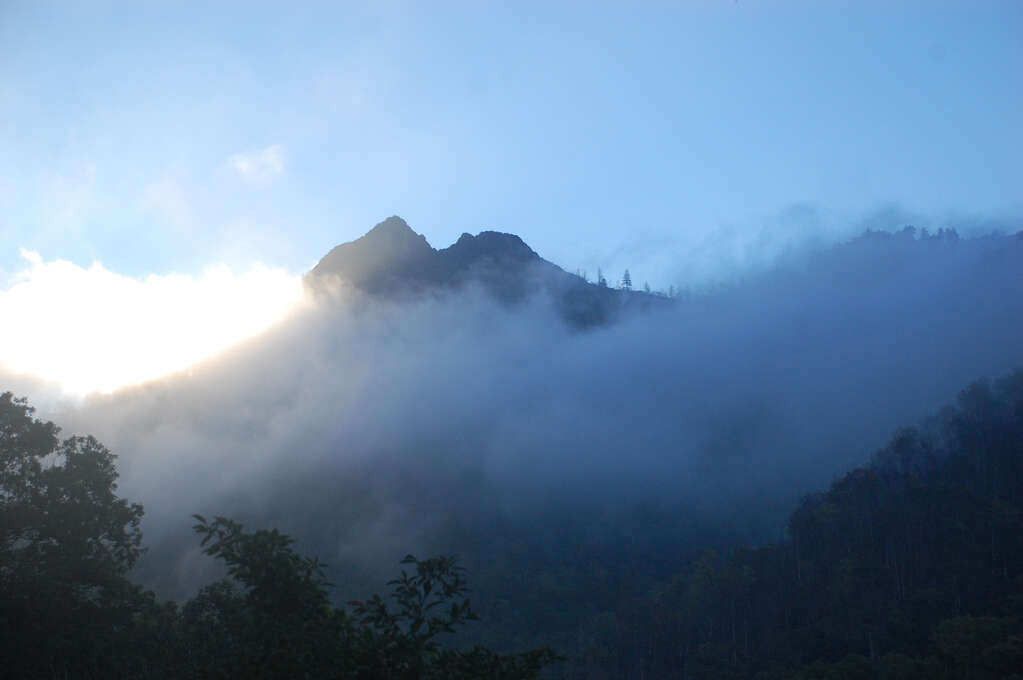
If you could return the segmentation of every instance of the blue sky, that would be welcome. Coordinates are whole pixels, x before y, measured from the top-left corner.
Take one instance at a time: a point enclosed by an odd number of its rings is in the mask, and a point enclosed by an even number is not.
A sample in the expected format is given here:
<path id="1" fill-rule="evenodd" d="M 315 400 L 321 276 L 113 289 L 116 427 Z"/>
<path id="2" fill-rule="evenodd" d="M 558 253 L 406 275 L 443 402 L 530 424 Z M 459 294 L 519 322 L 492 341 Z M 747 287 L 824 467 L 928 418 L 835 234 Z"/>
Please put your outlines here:
<path id="1" fill-rule="evenodd" d="M 943 219 L 1021 227 L 1023 174 L 1023 4 L 1016 2 L 728 2 L 624 3 L 302 3 L 298 10 L 279 3 L 65 3 L 5 2 L 0 5 L 0 283 L 24 266 L 19 247 L 86 267 L 95 260 L 125 276 L 198 272 L 215 263 L 244 268 L 255 261 L 301 273 L 335 244 L 357 237 L 386 216 L 399 213 L 437 248 L 485 228 L 518 233 L 538 252 L 568 269 L 632 270 L 634 279 L 665 287 L 681 278 L 694 253 L 763 248 L 819 232 L 836 233 L 879 211 L 940 226 Z"/>

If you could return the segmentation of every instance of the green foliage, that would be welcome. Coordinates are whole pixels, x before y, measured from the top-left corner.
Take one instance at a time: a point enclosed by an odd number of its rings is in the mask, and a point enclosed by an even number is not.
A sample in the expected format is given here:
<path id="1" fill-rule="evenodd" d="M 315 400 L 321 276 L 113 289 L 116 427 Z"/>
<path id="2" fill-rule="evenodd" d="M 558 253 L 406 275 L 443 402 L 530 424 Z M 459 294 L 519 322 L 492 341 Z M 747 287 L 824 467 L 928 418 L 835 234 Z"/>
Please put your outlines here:
<path id="1" fill-rule="evenodd" d="M 806 496 L 789 517 L 787 540 L 753 550 L 705 551 L 653 599 L 633 599 L 627 616 L 620 607 L 600 644 L 599 670 L 619 676 L 710 678 L 1009 678 L 1023 666 L 1023 370 L 996 382 L 979 381 L 963 391 L 957 403 L 916 428 L 901 429 L 868 465 L 850 471 L 824 492 Z"/>
<path id="2" fill-rule="evenodd" d="M 301 556 L 292 549 L 293 539 L 275 529 L 246 532 L 240 523 L 218 516 L 211 522 L 196 513 L 194 529 L 202 538 L 201 544 L 206 554 L 224 561 L 231 577 L 242 584 L 252 605 L 273 617 L 308 617 L 316 615 L 329 606 L 329 598 L 326 588 L 330 585 L 324 574 L 324 565 L 317 558 Z"/>
<path id="3" fill-rule="evenodd" d="M 221 581 L 205 588 L 184 607 L 185 645 L 191 652 L 188 666 L 178 672 L 187 677 L 204 677 L 302 678 L 341 677 L 339 659 L 342 619 L 331 606 L 322 564 L 315 558 L 304 557 L 294 552 L 291 538 L 275 530 L 245 531 L 242 525 L 227 518 L 217 517 L 211 521 L 196 514 L 195 531 L 200 535 L 205 553 L 224 562 L 233 581 Z"/>
<path id="4" fill-rule="evenodd" d="M 250 532 L 230 518 L 194 516 L 204 553 L 225 563 L 229 578 L 206 586 L 180 609 L 173 603 L 161 603 L 125 578 L 141 553 L 141 507 L 117 497 L 115 457 L 91 436 L 59 440 L 55 424 L 36 420 L 25 400 L 0 394 L 0 676 L 24 678 L 84 677 L 121 678 L 369 679 L 486 678 L 509 680 L 532 678 L 557 658 L 548 648 L 517 655 L 502 655 L 479 645 L 466 651 L 442 648 L 436 639 L 477 618 L 468 601 L 465 573 L 454 557 L 403 560 L 415 570 L 401 572 L 387 601 L 377 595 L 356 604 L 354 616 L 332 605 L 322 562 L 295 552 L 292 538 L 274 529 Z"/>
<path id="5" fill-rule="evenodd" d="M 68 586 L 88 589 L 117 579 L 131 568 L 140 555 L 142 506 L 117 498 L 115 457 L 92 437 L 74 437 L 58 441 L 59 429 L 51 423 L 38 421 L 32 417 L 34 410 L 23 400 L 4 392 L 0 397 L 0 507 L 3 519 L 0 525 L 0 572 L 4 579 L 21 579 L 32 573 L 59 575 Z"/>
<path id="6" fill-rule="evenodd" d="M 401 563 L 414 566 L 389 583 L 393 590 L 387 599 L 376 594 L 364 601 L 352 601 L 353 613 L 332 607 L 322 563 L 294 552 L 292 539 L 276 530 L 246 531 L 240 523 L 219 516 L 211 521 L 195 514 L 205 553 L 226 563 L 230 579 L 204 588 L 182 611 L 183 646 L 189 650 L 188 663 L 176 669 L 178 677 L 259 678 L 324 678 L 407 679 L 460 677 L 514 679 L 533 678 L 556 657 L 546 648 L 519 655 L 502 655 L 480 646 L 466 652 L 442 648 L 436 638 L 478 618 L 466 597 L 465 572 L 450 555 L 421 560 L 409 555 Z"/>
<path id="7" fill-rule="evenodd" d="M 470 620 L 477 620 L 478 616 L 471 608 L 469 600 L 462 596 L 468 591 L 463 568 L 457 565 L 455 556 L 442 556 L 420 561 L 412 555 L 407 555 L 400 564 L 415 566 L 415 572 L 410 575 L 404 568 L 399 578 L 388 582 L 393 588 L 392 599 L 397 609 L 393 611 L 378 594 L 366 601 L 351 601 L 355 614 L 361 622 L 395 638 L 407 638 L 418 650 L 435 648 L 434 638 L 441 633 L 453 633 L 456 627 Z"/>
<path id="8" fill-rule="evenodd" d="M 548 647 L 543 647 L 518 654 L 499 654 L 483 646 L 477 645 L 467 651 L 453 650 L 443 650 L 433 660 L 427 672 L 423 677 L 441 680 L 519 680 L 537 677 L 543 669 L 564 659 Z"/>
<path id="9" fill-rule="evenodd" d="M 964 390 L 957 403 L 917 428 L 902 429 L 870 462 L 838 479 L 826 491 L 806 496 L 789 517 L 787 538 L 775 545 L 696 552 L 672 581 L 644 590 L 629 587 L 637 572 L 598 563 L 600 578 L 587 581 L 585 568 L 540 574 L 530 585 L 535 595 L 513 604 L 521 620 L 576 626 L 579 654 L 569 671 L 581 677 L 976 679 L 1021 677 L 1023 649 L 1023 371 L 995 383 L 978 382 Z M 559 658 L 548 647 L 507 656 L 480 645 L 453 649 L 451 639 L 478 615 L 469 602 L 466 575 L 454 557 L 406 558 L 387 595 L 350 602 L 347 610 L 333 606 L 323 563 L 295 552 L 293 539 L 275 529 L 250 531 L 230 518 L 194 516 L 203 551 L 226 565 L 228 578 L 207 586 L 182 607 L 157 601 L 125 578 L 141 552 L 140 507 L 117 497 L 114 456 L 90 436 L 60 440 L 54 424 L 37 421 L 25 401 L 3 394 L 0 405 L 0 667 L 11 677 L 415 679 L 434 678 L 535 678 Z M 571 598 L 574 608 L 589 605 L 587 621 L 565 619 L 564 604 Z M 552 533 L 550 550 L 566 550 L 564 537 Z M 507 600 L 487 604 L 512 608 Z"/>
<path id="10" fill-rule="evenodd" d="M 117 497 L 115 457 L 92 437 L 58 438 L 59 430 L 53 423 L 38 421 L 24 399 L 16 399 L 10 392 L 0 395 L 0 640 L 0 667 L 19 677 L 50 677 L 54 673 L 111 673 L 130 666 L 131 653 L 124 645 L 146 600 L 142 592 L 124 577 L 140 556 L 142 507 Z"/>
<path id="11" fill-rule="evenodd" d="M 421 678 L 479 678 L 507 679 L 536 677 L 540 670 L 559 658 L 551 649 L 543 648 L 516 655 L 502 655 L 479 645 L 467 651 L 443 649 L 438 644 L 438 636 L 453 633 L 464 624 L 479 618 L 465 595 L 468 590 L 464 572 L 454 556 L 439 556 L 422 561 L 409 554 L 400 563 L 415 567 L 412 571 L 403 569 L 400 576 L 388 583 L 392 590 L 388 601 L 376 594 L 367 600 L 350 602 L 356 622 L 362 626 L 354 637 L 360 662 L 360 677 Z"/>
<path id="12" fill-rule="evenodd" d="M 420 678 L 432 660 L 436 660 L 439 648 L 435 637 L 444 633 L 452 633 L 467 621 L 479 619 L 464 596 L 467 590 L 464 572 L 453 556 L 442 556 L 421 561 L 409 554 L 402 561 L 402 565 L 414 565 L 415 571 L 411 574 L 403 568 L 400 578 L 390 581 L 392 606 L 379 595 L 374 595 L 366 601 L 350 601 L 356 620 L 364 626 L 363 637 L 373 654 L 372 662 L 379 667 L 395 666 L 400 674 Z"/>

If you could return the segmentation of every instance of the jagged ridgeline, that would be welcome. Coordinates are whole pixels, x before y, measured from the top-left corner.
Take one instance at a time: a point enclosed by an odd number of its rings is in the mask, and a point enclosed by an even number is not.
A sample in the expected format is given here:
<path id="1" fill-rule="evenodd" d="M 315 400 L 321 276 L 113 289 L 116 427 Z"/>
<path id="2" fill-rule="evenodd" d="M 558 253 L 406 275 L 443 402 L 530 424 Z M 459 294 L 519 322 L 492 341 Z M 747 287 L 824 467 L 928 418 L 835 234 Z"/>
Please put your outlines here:
<path id="1" fill-rule="evenodd" d="M 431 247 L 424 236 L 417 233 L 400 217 L 392 216 L 377 225 L 362 237 L 332 249 L 305 277 L 306 284 L 315 291 L 326 292 L 339 285 L 349 285 L 367 293 L 395 297 L 413 297 L 445 290 L 454 291 L 477 285 L 500 302 L 515 305 L 540 293 L 549 296 L 562 316 L 576 327 L 587 327 L 609 323 L 626 313 L 638 312 L 667 303 L 664 298 L 642 292 L 592 284 L 542 258 L 516 235 L 486 230 L 474 236 L 464 232 L 455 244 L 439 250 Z"/>

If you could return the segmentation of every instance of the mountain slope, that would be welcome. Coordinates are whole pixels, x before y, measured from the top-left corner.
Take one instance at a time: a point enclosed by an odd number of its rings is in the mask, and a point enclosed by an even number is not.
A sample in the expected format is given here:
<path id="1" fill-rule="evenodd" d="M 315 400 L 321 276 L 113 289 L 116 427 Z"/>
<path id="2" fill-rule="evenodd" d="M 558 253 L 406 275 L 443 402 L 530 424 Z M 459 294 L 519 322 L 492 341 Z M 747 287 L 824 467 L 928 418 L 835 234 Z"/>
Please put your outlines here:
<path id="1" fill-rule="evenodd" d="M 311 304 L 265 337 L 175 379 L 92 400 L 61 420 L 70 432 L 91 432 L 118 453 L 124 494 L 145 500 L 147 553 L 139 577 L 168 595 L 190 596 L 204 566 L 195 553 L 189 513 L 225 514 L 255 526 L 277 526 L 295 537 L 302 550 L 324 556 L 343 597 L 379 589 L 379 575 L 404 554 L 459 554 L 472 575 L 475 601 L 488 624 L 482 643 L 523 648 L 550 643 L 567 653 L 617 630 L 616 616 L 638 610 L 629 603 L 665 587 L 707 548 L 776 540 L 789 510 L 805 490 L 819 488 L 858 464 L 900 424 L 915 422 L 976 376 L 1005 374 L 1023 363 L 1023 239 L 1009 235 L 958 239 L 903 232 L 871 233 L 722 288 L 692 294 L 659 314 L 637 314 L 596 332 L 569 332 L 548 306 L 495 304 L 490 296 L 454 293 L 455 282 L 385 300 L 364 292 L 357 304 Z M 487 267 L 483 234 L 422 259 L 434 263 L 447 256 Z M 462 262 L 450 266 L 475 283 L 480 278 Z M 629 665 L 604 677 L 629 677 Z"/>
<path id="2" fill-rule="evenodd" d="M 639 311 L 665 305 L 668 301 L 658 296 L 591 284 L 542 258 L 516 235 L 485 230 L 474 237 L 466 232 L 450 247 L 438 250 L 432 248 L 423 236 L 413 231 L 403 219 L 393 215 L 377 225 L 361 238 L 335 247 L 307 274 L 306 283 L 312 290 L 323 292 L 334 286 L 350 286 L 372 295 L 411 297 L 432 292 L 478 286 L 502 303 L 517 304 L 539 295 L 548 295 L 565 320 L 576 327 L 588 327 L 611 322 L 626 312 Z"/>

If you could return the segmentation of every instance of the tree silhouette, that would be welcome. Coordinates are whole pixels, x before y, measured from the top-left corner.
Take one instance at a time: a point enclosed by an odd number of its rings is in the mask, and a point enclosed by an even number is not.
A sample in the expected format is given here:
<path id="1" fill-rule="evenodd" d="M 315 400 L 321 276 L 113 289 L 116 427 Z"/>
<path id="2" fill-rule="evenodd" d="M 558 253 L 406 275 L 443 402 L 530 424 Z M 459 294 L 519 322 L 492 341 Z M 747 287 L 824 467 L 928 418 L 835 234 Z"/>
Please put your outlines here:
<path id="1" fill-rule="evenodd" d="M 141 591 L 124 577 L 140 555 L 142 507 L 117 497 L 115 456 L 92 437 L 58 439 L 59 427 L 33 418 L 34 409 L 7 391 L 0 396 L 0 641 L 0 666 L 15 677 L 35 677 L 40 667 L 59 674 L 107 671 L 124 650 L 114 650 L 112 632 L 130 629 L 138 609 L 146 603 Z"/>
<path id="2" fill-rule="evenodd" d="M 221 516 L 210 521 L 197 514 L 195 529 L 203 538 L 204 552 L 225 562 L 231 581 L 221 581 L 205 588 L 183 608 L 188 634 L 184 646 L 192 652 L 192 662 L 178 674 L 185 677 L 338 678 L 387 678 L 396 680 L 492 678 L 496 680 L 522 680 L 533 677 L 558 657 L 546 647 L 517 655 L 503 655 L 478 646 L 466 651 L 443 649 L 437 639 L 478 618 L 465 595 L 467 588 L 464 572 L 452 555 L 419 560 L 409 554 L 401 563 L 415 567 L 387 584 L 393 587 L 389 599 L 375 595 L 364 601 L 351 601 L 352 613 L 331 606 L 322 564 L 317 559 L 301 556 L 292 549 L 293 539 L 275 530 L 246 531 L 241 524 Z"/>
<path id="3" fill-rule="evenodd" d="M 378 596 L 355 604 L 354 615 L 332 605 L 322 562 L 293 551 L 293 539 L 275 529 L 250 531 L 229 518 L 194 516 L 204 553 L 225 563 L 229 577 L 205 587 L 180 609 L 173 603 L 158 604 L 155 598 L 125 577 L 142 553 L 139 524 L 144 508 L 117 497 L 115 456 L 92 437 L 59 438 L 57 426 L 34 418 L 32 406 L 8 393 L 0 394 L 0 677 L 23 678 L 259 678 L 360 679 L 487 678 L 513 680 L 532 678 L 558 657 L 547 648 L 509 656 L 478 646 L 469 650 L 443 649 L 436 638 L 476 618 L 467 598 L 464 573 L 453 556 L 419 560 L 409 555 L 402 563 L 416 567 L 390 583 L 394 588 L 388 601 Z"/>

